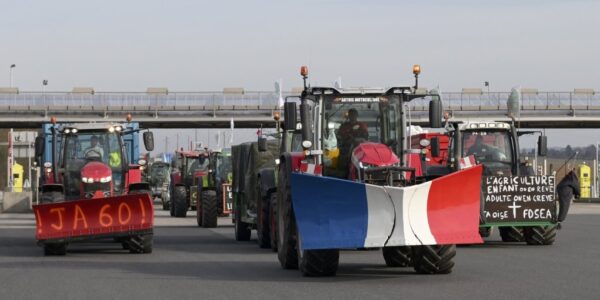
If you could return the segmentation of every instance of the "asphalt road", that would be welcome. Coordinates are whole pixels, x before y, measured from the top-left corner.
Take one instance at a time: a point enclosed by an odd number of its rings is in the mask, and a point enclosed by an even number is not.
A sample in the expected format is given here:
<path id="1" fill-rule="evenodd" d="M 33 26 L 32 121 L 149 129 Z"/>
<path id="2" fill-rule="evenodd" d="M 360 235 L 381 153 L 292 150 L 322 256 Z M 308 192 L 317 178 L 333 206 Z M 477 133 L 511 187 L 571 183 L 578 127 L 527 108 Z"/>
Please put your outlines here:
<path id="1" fill-rule="evenodd" d="M 66 257 L 44 257 L 34 241 L 33 218 L 32 214 L 0 214 L 0 299 L 318 299 L 325 298 L 366 299 L 531 299 L 598 299 L 600 291 L 600 204 L 575 204 L 554 246 L 531 246 L 501 243 L 496 231 L 488 240 L 486 245 L 459 247 L 454 272 L 448 275 L 418 275 L 408 268 L 386 268 L 380 251 L 342 251 L 338 276 L 331 278 L 303 278 L 297 270 L 281 270 L 275 254 L 268 250 L 258 248 L 256 242 L 235 242 L 233 236 L 233 229 L 229 219 L 222 218 L 218 229 L 203 229 L 195 226 L 194 211 L 185 219 L 170 218 L 165 212 L 156 211 L 156 220 L 154 253 L 136 255 L 120 250 L 120 245 L 112 243 L 79 244 L 71 246 Z"/>

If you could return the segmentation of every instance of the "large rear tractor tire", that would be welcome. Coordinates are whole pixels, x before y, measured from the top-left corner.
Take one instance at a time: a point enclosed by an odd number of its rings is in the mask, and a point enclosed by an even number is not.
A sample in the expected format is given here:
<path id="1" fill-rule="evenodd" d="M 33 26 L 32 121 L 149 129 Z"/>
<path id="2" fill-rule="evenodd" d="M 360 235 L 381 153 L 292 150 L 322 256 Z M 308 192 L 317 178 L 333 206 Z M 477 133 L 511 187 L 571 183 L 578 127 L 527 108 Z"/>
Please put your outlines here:
<path id="1" fill-rule="evenodd" d="M 173 215 L 174 217 L 178 217 L 185 218 L 187 214 L 188 209 L 187 198 L 186 200 L 187 194 L 187 192 L 185 186 L 176 186 L 174 189 L 174 196 L 172 200 L 171 207 L 172 205 Z"/>
<path id="2" fill-rule="evenodd" d="M 235 237 L 236 241 L 249 241 L 251 236 L 251 230 L 248 223 L 241 221 L 241 211 L 239 207 L 240 207 L 238 203 L 236 203 L 235 208 L 236 209 L 235 216 L 235 225 L 234 223 Z"/>
<path id="3" fill-rule="evenodd" d="M 519 227 L 500 227 L 498 228 L 502 241 L 505 242 L 522 242 L 525 240 L 523 234 L 523 228 Z"/>
<path id="4" fill-rule="evenodd" d="M 44 255 L 47 256 L 62 256 L 66 255 L 66 250 L 67 244 L 65 243 L 44 243 L 43 248 L 44 246 Z"/>
<path id="5" fill-rule="evenodd" d="M 524 227 L 523 230 L 525 240 L 528 245 L 552 245 L 555 240 L 557 232 L 557 226 L 553 225 L 546 226 Z"/>
<path id="6" fill-rule="evenodd" d="M 422 274 L 450 274 L 454 265 L 453 259 L 456 254 L 456 245 L 427 245 L 423 246 L 413 246 L 413 267 L 416 272 Z"/>
<path id="7" fill-rule="evenodd" d="M 139 235 L 131 236 L 127 243 L 129 245 L 128 250 L 129 248 L 130 253 L 140 254 L 145 253 L 152 253 L 153 249 L 153 234 L 148 234 L 146 235 Z"/>
<path id="8" fill-rule="evenodd" d="M 388 267 L 408 267 L 413 265 L 412 258 L 412 251 L 411 247 L 405 246 L 400 246 L 396 247 L 386 247 L 382 248 L 382 251 L 385 262 Z"/>
<path id="9" fill-rule="evenodd" d="M 258 210 L 257 223 L 257 236 L 258 244 L 260 248 L 271 248 L 271 244 L 270 237 L 271 237 L 270 230 L 270 198 L 271 194 L 264 197 L 260 197 L 260 201 Z"/>
<path id="10" fill-rule="evenodd" d="M 202 220 L 202 227 L 209 228 L 213 228 L 217 227 L 218 215 L 218 208 L 217 210 L 218 205 L 217 200 L 216 191 L 212 190 L 205 190 L 200 194 L 200 198 L 202 198 L 197 201 L 202 203 L 201 210 Z"/>
<path id="11" fill-rule="evenodd" d="M 278 191 L 279 193 L 277 209 L 277 230 L 278 234 L 277 239 L 277 243 L 278 259 L 282 268 L 287 269 L 298 269 L 297 237 L 295 219 L 292 207 L 291 195 L 288 187 L 289 183 L 287 170 L 285 168 L 284 163 L 281 163 L 279 172 L 280 176 Z"/>
<path id="12" fill-rule="evenodd" d="M 271 248 L 273 252 L 277 252 L 277 213 L 276 215 L 277 209 L 277 193 L 275 192 L 270 195 L 270 212 L 269 216 L 270 228 L 270 238 Z"/>

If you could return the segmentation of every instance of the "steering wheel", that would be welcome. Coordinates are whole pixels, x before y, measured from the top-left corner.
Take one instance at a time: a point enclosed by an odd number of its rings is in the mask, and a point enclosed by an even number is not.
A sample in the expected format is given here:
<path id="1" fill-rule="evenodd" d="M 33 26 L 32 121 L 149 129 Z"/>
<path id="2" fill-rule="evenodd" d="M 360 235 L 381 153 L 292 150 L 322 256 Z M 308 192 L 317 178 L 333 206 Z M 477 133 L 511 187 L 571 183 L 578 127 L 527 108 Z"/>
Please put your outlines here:
<path id="1" fill-rule="evenodd" d="M 90 149 L 86 151 L 85 154 L 86 159 L 101 159 L 102 155 L 98 150 L 92 149 Z M 90 155 L 91 153 L 95 153 L 97 155 Z"/>

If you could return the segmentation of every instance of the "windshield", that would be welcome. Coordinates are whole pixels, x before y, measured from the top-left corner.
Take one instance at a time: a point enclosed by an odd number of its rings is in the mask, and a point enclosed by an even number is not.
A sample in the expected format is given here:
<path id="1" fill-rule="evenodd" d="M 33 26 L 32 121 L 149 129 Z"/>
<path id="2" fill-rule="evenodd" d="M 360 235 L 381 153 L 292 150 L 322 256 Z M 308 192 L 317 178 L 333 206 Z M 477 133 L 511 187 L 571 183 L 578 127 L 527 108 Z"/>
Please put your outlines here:
<path id="1" fill-rule="evenodd" d="M 397 103 L 392 103 L 384 97 L 348 98 L 339 97 L 327 99 L 324 107 L 323 138 L 324 162 L 325 170 L 330 176 L 345 177 L 350 162 L 352 150 L 361 143 L 368 142 L 385 143 L 389 145 L 397 138 L 397 120 L 396 111 Z"/>
<path id="2" fill-rule="evenodd" d="M 196 171 L 200 171 L 207 172 L 209 168 L 209 160 L 207 156 L 202 155 L 198 157 L 188 157 L 187 160 L 188 160 L 187 165 L 186 175 L 188 176 L 192 176 L 195 170 Z"/>
<path id="3" fill-rule="evenodd" d="M 107 131 L 105 132 L 83 132 L 76 135 L 72 134 L 65 136 L 65 149 L 63 157 L 62 164 L 65 168 L 69 169 L 73 167 L 78 169 L 88 161 L 97 161 L 102 162 L 108 165 L 112 168 L 121 168 L 122 156 L 118 133 L 111 133 Z"/>
<path id="4" fill-rule="evenodd" d="M 492 163 L 506 163 L 510 164 L 512 161 L 512 151 L 510 135 L 507 131 L 465 131 L 463 135 L 463 156 L 474 155 L 477 160 L 485 165 Z"/>
<path id="5" fill-rule="evenodd" d="M 216 157 L 216 176 L 219 178 L 224 179 L 228 179 L 229 173 L 233 172 L 232 171 L 231 155 L 232 154 L 229 153 L 225 154 L 218 154 Z"/>

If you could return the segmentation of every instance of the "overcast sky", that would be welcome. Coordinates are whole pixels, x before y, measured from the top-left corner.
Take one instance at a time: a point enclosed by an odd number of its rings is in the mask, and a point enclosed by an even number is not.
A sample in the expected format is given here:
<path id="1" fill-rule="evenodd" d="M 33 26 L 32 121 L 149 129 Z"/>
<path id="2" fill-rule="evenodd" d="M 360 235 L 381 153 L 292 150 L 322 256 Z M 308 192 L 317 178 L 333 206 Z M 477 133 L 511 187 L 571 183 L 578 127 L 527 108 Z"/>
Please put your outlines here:
<path id="1" fill-rule="evenodd" d="M 298 70 L 300 65 L 309 64 L 312 83 L 330 84 L 341 75 L 344 86 L 387 86 L 412 83 L 411 66 L 416 63 L 422 64 L 421 84 L 427 87 L 440 86 L 443 91 L 458 91 L 464 87 L 482 87 L 485 80 L 491 82 L 491 91 L 507 91 L 514 86 L 537 88 L 541 90 L 570 91 L 574 88 L 593 88 L 600 91 L 600 17 L 600 1 L 482 1 L 468 0 L 446 1 L 343 0 L 185 1 L 91 1 L 59 1 L 0 0 L 0 86 L 9 86 L 9 66 L 15 63 L 14 82 L 21 90 L 41 90 L 42 79 L 49 79 L 48 91 L 66 91 L 75 86 L 88 86 L 100 91 L 144 91 L 148 87 L 166 87 L 173 91 L 221 90 L 225 87 L 243 87 L 249 90 L 272 90 L 274 80 L 282 78 L 284 90 L 301 85 Z"/>

